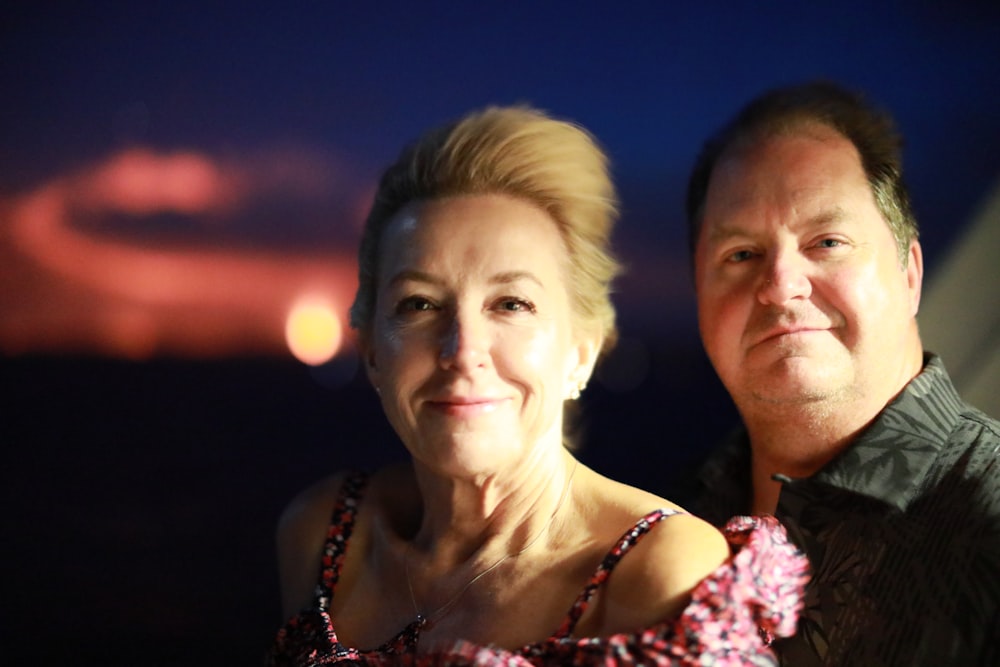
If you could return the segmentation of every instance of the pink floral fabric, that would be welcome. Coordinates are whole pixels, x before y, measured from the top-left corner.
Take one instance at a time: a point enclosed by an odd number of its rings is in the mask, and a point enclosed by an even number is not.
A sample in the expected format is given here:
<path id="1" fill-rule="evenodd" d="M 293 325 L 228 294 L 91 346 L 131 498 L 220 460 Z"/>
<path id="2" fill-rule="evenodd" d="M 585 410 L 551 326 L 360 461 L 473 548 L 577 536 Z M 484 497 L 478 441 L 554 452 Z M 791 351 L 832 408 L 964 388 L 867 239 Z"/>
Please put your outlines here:
<path id="1" fill-rule="evenodd" d="M 735 554 L 694 589 L 690 602 L 680 615 L 648 628 L 607 637 L 573 637 L 573 630 L 589 603 L 621 559 L 659 522 L 677 513 L 673 510 L 659 509 L 640 519 L 610 550 L 568 612 L 561 626 L 548 638 L 513 651 L 458 642 L 452 649 L 431 654 L 417 652 L 422 623 L 414 621 L 383 645 L 373 650 L 362 650 L 340 644 L 328 612 L 366 479 L 361 474 L 350 477 L 345 483 L 329 529 L 313 606 L 297 614 L 279 631 L 266 662 L 271 667 L 317 667 L 323 665 L 387 665 L 438 666 L 651 665 L 667 667 L 774 665 L 778 663 L 769 647 L 772 639 L 793 635 L 802 605 L 802 593 L 809 574 L 806 558 L 788 541 L 784 530 L 773 517 L 735 517 L 724 530 Z"/>

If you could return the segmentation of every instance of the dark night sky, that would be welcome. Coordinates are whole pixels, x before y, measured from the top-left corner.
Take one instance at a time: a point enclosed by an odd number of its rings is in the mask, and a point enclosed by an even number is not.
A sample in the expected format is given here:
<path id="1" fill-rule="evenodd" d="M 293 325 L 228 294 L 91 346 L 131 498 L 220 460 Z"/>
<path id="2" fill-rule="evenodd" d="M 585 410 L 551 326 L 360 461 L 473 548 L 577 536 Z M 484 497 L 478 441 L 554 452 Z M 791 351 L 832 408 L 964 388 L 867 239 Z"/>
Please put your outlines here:
<path id="1" fill-rule="evenodd" d="M 857 87 L 894 112 L 908 140 L 908 174 L 927 240 L 931 270 L 938 250 L 969 217 L 998 176 L 1000 97 L 1000 11 L 994 2 L 874 3 L 847 1 L 825 11 L 790 2 L 740 3 L 725 9 L 664 2 L 539 2 L 528 8 L 510 2 L 346 3 L 243 3 L 227 10 L 225 3 L 107 3 L 57 10 L 58 3 L 15 3 L 0 27 L 0 84 L 3 90 L 0 194 L 13 196 L 67 171 L 83 168 L 126 146 L 142 145 L 166 151 L 187 148 L 241 159 L 282 148 L 323 154 L 336 166 L 339 186 L 350 191 L 370 187 L 379 169 L 422 130 L 484 104 L 526 102 L 577 121 L 595 133 L 611 154 L 625 205 L 620 241 L 629 258 L 645 262 L 644 251 L 682 259 L 680 203 L 687 169 L 703 138 L 750 96 L 770 86 L 823 76 Z M 349 223 L 336 215 L 305 215 L 287 221 L 269 237 L 245 219 L 229 225 L 232 236 L 289 242 L 299 239 L 339 240 L 332 229 Z"/>
<path id="2" fill-rule="evenodd" d="M 821 9 L 794 2 L 722 3 L 473 2 L 145 3 L 8 3 L 0 23 L 0 388 L 7 399 L 0 435 L 6 451 L 0 485 L 6 541 L 0 561 L 9 580 L 4 613 L 5 654 L 33 656 L 36 664 L 180 665 L 256 663 L 278 622 L 271 534 L 278 511 L 295 490 L 337 466 L 377 463 L 399 452 L 348 356 L 310 371 L 274 344 L 247 344 L 251 331 L 264 337 L 300 275 L 352 253 L 359 223 L 379 169 L 422 130 L 487 104 L 529 103 L 587 126 L 610 152 L 624 207 L 617 247 L 630 267 L 619 294 L 625 344 L 618 362 L 585 396 L 587 442 L 580 456 L 611 475 L 667 493 L 681 488 L 684 470 L 736 418 L 697 344 L 683 233 L 682 201 L 687 171 L 703 139 L 751 96 L 770 86 L 822 77 L 857 87 L 894 113 L 907 139 L 907 168 L 930 274 L 1000 176 L 1000 5 L 984 2 L 917 3 L 848 1 Z M 129 150 L 162 157 L 186 150 L 215 169 L 221 183 L 240 182 L 236 208 L 138 214 L 87 200 L 102 171 Z M 165 306 L 123 271 L 92 279 L 90 271 L 151 256 L 191 270 L 196 289 L 176 285 Z M 71 192 L 48 247 L 25 250 L 35 218 L 18 216 L 35 194 Z M 160 347 L 115 347 L 137 331 L 153 331 Z M 630 358 L 638 360 L 637 375 L 625 373 Z M 205 296 L 220 281 L 232 289 Z"/>
<path id="3" fill-rule="evenodd" d="M 266 3 L 104 3 L 67 9 L 52 3 L 15 3 L 0 26 L 0 119 L 0 205 L 69 175 L 91 172 L 124 149 L 139 147 L 161 153 L 194 150 L 227 173 L 236 164 L 253 171 L 254 204 L 225 218 L 73 216 L 67 224 L 105 238 L 150 244 L 172 242 L 189 249 L 260 247 L 293 251 L 308 247 L 353 253 L 358 222 L 380 168 L 421 131 L 485 104 L 529 103 L 585 125 L 610 152 L 624 205 L 617 245 L 632 269 L 622 286 L 622 317 L 639 332 L 694 334 L 681 207 L 687 171 L 702 140 L 751 96 L 770 86 L 816 78 L 830 78 L 860 89 L 896 115 L 907 138 L 908 178 L 922 225 L 928 273 L 998 179 L 1000 96 L 1000 11 L 995 3 L 848 2 L 824 10 L 789 2 L 741 3 L 726 8 L 666 2 L 576 3 L 440 2 L 301 3 L 285 6 Z"/>

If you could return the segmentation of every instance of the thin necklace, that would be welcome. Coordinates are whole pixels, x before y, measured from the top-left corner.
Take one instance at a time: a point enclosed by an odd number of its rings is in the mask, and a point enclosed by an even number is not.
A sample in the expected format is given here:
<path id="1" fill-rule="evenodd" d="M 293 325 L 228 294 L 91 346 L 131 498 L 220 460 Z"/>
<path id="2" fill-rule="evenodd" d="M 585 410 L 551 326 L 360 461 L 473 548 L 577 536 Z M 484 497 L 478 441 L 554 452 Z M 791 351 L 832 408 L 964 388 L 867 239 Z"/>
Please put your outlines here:
<path id="1" fill-rule="evenodd" d="M 404 559 L 404 572 L 411 600 L 416 616 L 416 624 L 421 629 L 430 629 L 450 612 L 453 606 L 471 586 L 509 559 L 518 557 L 531 548 L 550 527 L 568 495 L 579 462 L 574 459 L 574 465 L 555 508 L 544 526 L 526 545 L 516 552 L 505 555 L 470 579 L 457 593 L 442 605 L 426 614 L 422 614 L 416 600 L 409 572 L 409 554 L 412 549 L 412 542 L 408 544 L 407 555 Z"/>

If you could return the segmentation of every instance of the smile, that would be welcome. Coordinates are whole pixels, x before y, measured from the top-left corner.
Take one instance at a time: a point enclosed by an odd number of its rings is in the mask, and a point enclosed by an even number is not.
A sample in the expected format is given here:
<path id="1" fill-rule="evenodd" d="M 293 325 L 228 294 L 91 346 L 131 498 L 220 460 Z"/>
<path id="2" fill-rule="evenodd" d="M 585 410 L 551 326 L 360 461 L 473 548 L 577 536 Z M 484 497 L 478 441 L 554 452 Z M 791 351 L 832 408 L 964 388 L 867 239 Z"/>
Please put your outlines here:
<path id="1" fill-rule="evenodd" d="M 784 329 L 770 332 L 759 339 L 751 347 L 771 342 L 777 342 L 791 338 L 794 339 L 810 334 L 822 333 L 828 330 L 824 328 L 796 328 L 794 329 Z"/>
<path id="2" fill-rule="evenodd" d="M 467 418 L 490 414 L 496 412 L 507 399 L 484 399 L 474 398 L 472 399 L 452 399 L 429 401 L 428 405 L 434 410 L 449 416 Z"/>

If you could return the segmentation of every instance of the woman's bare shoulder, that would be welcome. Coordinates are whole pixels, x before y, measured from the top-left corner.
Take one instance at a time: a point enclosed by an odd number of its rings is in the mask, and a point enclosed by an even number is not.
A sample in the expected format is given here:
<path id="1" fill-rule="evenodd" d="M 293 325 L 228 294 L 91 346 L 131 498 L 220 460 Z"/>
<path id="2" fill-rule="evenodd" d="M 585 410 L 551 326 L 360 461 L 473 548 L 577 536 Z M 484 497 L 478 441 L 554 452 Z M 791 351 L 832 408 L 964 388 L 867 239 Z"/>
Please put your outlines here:
<path id="1" fill-rule="evenodd" d="M 346 473 L 335 473 L 311 485 L 296 495 L 286 507 L 279 518 L 276 535 L 278 564 L 283 611 L 286 619 L 309 603 L 318 577 L 322 551 L 333 508 L 345 478 Z"/>
<path id="2" fill-rule="evenodd" d="M 672 618 L 684 608 L 693 589 L 705 578 L 717 570 L 730 555 L 729 547 L 722 533 L 709 523 L 688 513 L 676 504 L 654 494 L 623 485 L 625 489 L 616 489 L 613 494 L 618 500 L 615 504 L 618 521 L 629 523 L 624 529 L 628 529 L 640 518 L 659 508 L 678 512 L 657 522 L 618 564 L 608 581 L 604 603 L 605 631 L 618 632 L 644 627 Z"/>
<path id="3" fill-rule="evenodd" d="M 662 519 L 648 534 L 638 546 L 632 562 L 626 566 L 625 571 L 642 579 L 659 597 L 668 598 L 674 595 L 686 596 L 701 580 L 715 571 L 730 554 L 729 545 L 721 532 L 706 521 L 687 513 L 681 513 Z"/>
<path id="4" fill-rule="evenodd" d="M 314 541 L 316 532 L 320 532 L 320 544 L 322 539 L 338 494 L 347 473 L 339 472 L 322 479 L 299 492 L 284 509 L 278 521 L 277 537 L 279 545 L 285 544 L 292 546 L 306 542 Z"/>
<path id="5" fill-rule="evenodd" d="M 311 602 L 319 572 L 323 549 L 334 509 L 349 472 L 339 472 L 322 479 L 301 492 L 287 505 L 278 522 L 277 535 L 278 562 L 283 608 L 287 618 Z M 410 513 L 420 505 L 412 501 L 415 488 L 411 467 L 404 465 L 393 465 L 381 469 L 369 476 L 365 486 L 364 501 L 359 506 L 351 542 L 365 544 L 371 515 L 383 515 L 393 522 L 398 515 Z"/>

